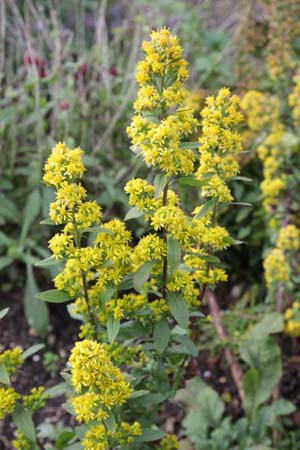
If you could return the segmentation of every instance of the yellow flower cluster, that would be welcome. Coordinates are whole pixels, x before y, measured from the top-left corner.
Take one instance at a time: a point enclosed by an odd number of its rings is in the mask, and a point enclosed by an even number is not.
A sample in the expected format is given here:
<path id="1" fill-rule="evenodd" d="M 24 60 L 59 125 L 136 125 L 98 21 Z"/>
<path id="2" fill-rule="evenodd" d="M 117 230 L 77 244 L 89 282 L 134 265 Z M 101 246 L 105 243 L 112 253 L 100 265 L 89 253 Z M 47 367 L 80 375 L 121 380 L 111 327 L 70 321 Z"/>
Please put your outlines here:
<path id="1" fill-rule="evenodd" d="M 27 408 L 34 412 L 41 408 L 45 406 L 46 402 L 46 401 L 49 397 L 49 396 L 45 391 L 45 387 L 41 386 L 37 388 L 32 388 L 29 395 L 27 395 L 23 396 L 23 405 Z"/>
<path id="2" fill-rule="evenodd" d="M 116 445 L 121 445 L 132 444 L 134 441 L 136 436 L 138 436 L 142 434 L 141 428 L 139 423 L 135 421 L 132 425 L 126 422 L 121 422 L 120 426 L 114 432 L 106 430 L 105 426 L 103 424 L 99 424 L 91 427 L 87 432 L 82 442 L 86 450 L 108 450 L 110 442 Z"/>
<path id="3" fill-rule="evenodd" d="M 44 182 L 49 185 L 54 186 L 56 189 L 65 183 L 69 184 L 78 178 L 81 178 L 84 172 L 84 167 L 81 159 L 82 151 L 79 147 L 73 150 L 68 149 L 64 143 L 59 142 L 53 149 L 52 152 L 45 165 L 45 174 L 43 178 Z"/>
<path id="4" fill-rule="evenodd" d="M 172 434 L 165 436 L 161 441 L 159 445 L 159 450 L 176 450 L 179 448 L 179 444 L 178 440 L 176 436 Z"/>
<path id="5" fill-rule="evenodd" d="M 72 400 L 73 407 L 78 409 L 78 416 L 90 415 L 94 418 L 108 416 L 108 411 L 115 405 L 121 405 L 128 399 L 132 391 L 128 383 L 126 383 L 124 376 L 120 370 L 112 365 L 109 355 L 103 344 L 100 344 L 95 341 L 89 340 L 85 340 L 76 343 L 73 349 L 69 360 L 71 365 L 72 381 L 75 391 L 81 395 Z M 98 404 L 98 408 L 94 409 Z"/>
<path id="6" fill-rule="evenodd" d="M 300 246 L 300 231 L 295 225 L 291 224 L 288 225 L 280 229 L 279 234 L 277 241 L 277 244 L 276 244 L 279 249 L 293 251 L 299 250 Z"/>
<path id="7" fill-rule="evenodd" d="M 294 224 L 289 224 L 286 226 L 281 228 L 279 231 L 276 243 L 276 247 L 268 254 L 264 261 L 265 277 L 268 287 L 270 287 L 273 283 L 284 282 L 288 281 L 292 270 L 290 259 L 291 253 L 300 249 L 300 231 Z"/>
<path id="8" fill-rule="evenodd" d="M 280 103 L 278 98 L 262 92 L 255 90 L 249 90 L 242 98 L 240 104 L 247 121 L 247 123 L 250 129 L 257 132 L 271 125 L 275 122 L 278 122 L 279 118 Z"/>
<path id="9" fill-rule="evenodd" d="M 131 271 L 131 249 L 130 245 L 131 235 L 120 220 L 113 220 L 100 227 L 100 208 L 95 201 L 86 201 L 86 194 L 85 190 L 78 181 L 84 172 L 81 149 L 70 150 L 63 144 L 58 144 L 53 150 L 45 166 L 44 180 L 47 184 L 55 186 L 57 190 L 56 199 L 50 206 L 50 217 L 53 222 L 64 225 L 62 232 L 57 233 L 49 240 L 49 247 L 57 260 L 66 260 L 65 266 L 62 272 L 57 275 L 54 280 L 55 287 L 59 290 L 67 292 L 70 296 L 76 298 L 76 312 L 86 317 L 97 313 L 102 307 L 98 300 L 108 284 L 118 285 L 122 280 L 124 275 Z M 99 224 L 99 231 L 95 228 L 95 239 L 91 246 L 82 245 L 82 239 L 84 234 L 94 223 Z M 59 178 L 52 179 L 55 173 L 59 174 Z"/>
<path id="10" fill-rule="evenodd" d="M 278 205 L 279 201 L 286 189 L 286 175 L 282 171 L 283 160 L 287 155 L 287 150 L 283 142 L 285 131 L 284 127 L 281 123 L 273 122 L 271 131 L 260 146 L 258 146 L 257 151 L 259 157 L 263 162 L 263 169 L 264 179 L 260 185 L 264 198 L 263 204 L 267 212 L 269 211 L 274 207 Z"/>
<path id="11" fill-rule="evenodd" d="M 195 130 L 198 124 L 193 115 L 193 109 L 186 106 L 186 100 L 189 94 L 183 85 L 188 74 L 186 61 L 182 57 L 182 49 L 176 36 L 172 36 L 168 28 L 152 32 L 150 41 L 143 42 L 142 47 L 146 58 L 138 64 L 136 77 L 139 87 L 137 98 L 134 104 L 136 111 L 131 124 L 126 130 L 132 141 L 134 151 L 142 154 L 146 164 L 159 168 L 167 175 L 188 174 L 193 172 L 194 154 L 192 150 L 181 147 L 180 142 Z"/>
<path id="12" fill-rule="evenodd" d="M 298 127 L 300 123 L 300 78 L 298 73 L 294 78 L 294 88 L 290 95 L 288 100 L 289 102 L 289 106 L 291 107 L 293 120 L 294 120 L 294 124 L 297 128 Z"/>
<path id="13" fill-rule="evenodd" d="M 148 300 L 144 295 L 132 293 L 125 295 L 121 298 L 113 299 L 105 303 L 106 316 L 113 316 L 117 321 L 125 317 L 127 319 L 132 318 L 136 318 L 141 311 L 147 307 Z"/>
<path id="14" fill-rule="evenodd" d="M 22 352 L 19 348 L 15 347 L 14 349 L 10 350 L 11 349 L 6 350 L 0 354 L 0 364 L 4 366 L 9 375 L 10 375 L 16 372 L 18 367 L 19 366 L 23 364 Z"/>
<path id="15" fill-rule="evenodd" d="M 131 395 L 132 390 L 120 369 L 113 365 L 109 354 L 105 345 L 92 340 L 85 340 L 77 342 L 72 350 L 70 358 L 72 381 L 75 391 L 78 395 L 70 399 L 76 415 L 77 420 L 91 425 L 83 441 L 86 450 L 108 448 L 107 443 L 111 436 L 104 423 L 115 406 L 124 404 Z M 139 424 L 135 424 L 126 429 L 127 434 L 140 434 Z M 99 422 L 95 426 L 95 421 Z"/>
<path id="16" fill-rule="evenodd" d="M 154 186 L 145 180 L 137 178 L 129 180 L 124 188 L 125 192 L 129 194 L 129 204 L 135 207 L 140 211 L 145 212 L 145 219 L 149 220 L 155 211 L 163 205 L 163 194 L 162 194 L 155 198 L 155 191 Z M 173 190 L 168 190 L 166 201 L 167 206 L 176 206 L 180 203 L 177 195 Z"/>
<path id="17" fill-rule="evenodd" d="M 202 121 L 202 134 L 199 139 L 200 145 L 199 149 L 200 157 L 200 164 L 196 174 L 196 178 L 206 182 L 202 190 L 202 196 L 215 198 L 222 202 L 231 202 L 233 199 L 225 180 L 236 175 L 239 171 L 239 165 L 234 156 L 242 150 L 241 135 L 234 129 L 242 122 L 242 115 L 239 110 L 239 98 L 236 96 L 231 96 L 228 88 L 222 88 L 216 97 L 211 96 L 206 99 L 206 107 L 201 111 Z"/>
<path id="18" fill-rule="evenodd" d="M 289 265 L 287 259 L 283 250 L 274 247 L 265 259 L 263 264 L 265 272 L 265 277 L 268 288 L 270 288 L 273 283 L 284 282 L 288 281 L 289 277 Z"/>
<path id="19" fill-rule="evenodd" d="M 267 64 L 271 79 L 276 80 L 283 79 L 290 70 L 294 69 L 298 56 L 295 50 L 295 43 L 300 37 L 299 27 L 300 13 L 300 5 L 298 0 L 289 0 L 288 4 L 280 0 L 263 0 L 265 11 L 269 26 L 267 52 Z"/>
<path id="20" fill-rule="evenodd" d="M 167 252 L 166 244 L 163 239 L 156 235 L 151 233 L 140 239 L 140 240 L 133 250 L 131 257 L 133 270 L 137 270 L 140 266 L 149 261 L 153 260 L 159 262 L 166 256 Z M 161 264 L 159 264 L 159 269 L 161 268 Z"/>
<path id="21" fill-rule="evenodd" d="M 16 450 L 32 450 L 32 442 L 30 442 L 28 438 L 19 430 L 17 430 L 16 433 L 16 439 L 13 440 L 13 445 Z"/>
<path id="22" fill-rule="evenodd" d="M 20 396 L 19 395 L 12 387 L 0 387 L 0 419 L 4 419 L 5 415 L 13 412 L 15 405 L 16 402 Z"/>
<path id="23" fill-rule="evenodd" d="M 300 304 L 297 300 L 297 302 L 293 302 L 292 307 L 287 309 L 286 310 L 284 314 L 285 324 L 284 330 L 286 334 L 287 334 L 294 337 L 299 337 L 300 335 Z"/>

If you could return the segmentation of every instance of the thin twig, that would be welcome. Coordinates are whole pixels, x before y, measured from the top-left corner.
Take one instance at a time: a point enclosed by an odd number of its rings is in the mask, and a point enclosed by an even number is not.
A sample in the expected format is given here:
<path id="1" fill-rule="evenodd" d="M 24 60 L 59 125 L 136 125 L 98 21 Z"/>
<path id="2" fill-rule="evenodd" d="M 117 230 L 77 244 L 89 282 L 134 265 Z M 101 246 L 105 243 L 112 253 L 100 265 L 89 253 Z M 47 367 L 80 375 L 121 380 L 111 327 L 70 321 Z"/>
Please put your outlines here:
<path id="1" fill-rule="evenodd" d="M 220 339 L 224 341 L 227 339 L 227 335 L 221 321 L 221 315 L 218 303 L 215 296 L 213 292 L 208 289 L 206 291 L 206 296 L 208 303 L 211 316 L 218 335 Z M 226 359 L 230 367 L 232 377 L 238 392 L 241 401 L 243 401 L 244 396 L 242 384 L 243 373 L 241 367 L 235 359 L 230 349 L 228 347 L 225 352 Z"/>

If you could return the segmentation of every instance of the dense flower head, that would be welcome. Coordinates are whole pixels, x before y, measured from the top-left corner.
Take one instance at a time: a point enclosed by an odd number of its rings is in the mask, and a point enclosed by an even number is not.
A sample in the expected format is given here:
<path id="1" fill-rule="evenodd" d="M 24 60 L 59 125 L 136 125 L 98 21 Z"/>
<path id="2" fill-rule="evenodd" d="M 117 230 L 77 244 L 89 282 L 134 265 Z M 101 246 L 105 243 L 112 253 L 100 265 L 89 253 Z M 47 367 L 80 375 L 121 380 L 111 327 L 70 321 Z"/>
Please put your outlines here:
<path id="1" fill-rule="evenodd" d="M 41 387 L 31 389 L 30 394 L 23 396 L 23 405 L 28 409 L 29 409 L 33 412 L 45 406 L 46 402 L 46 401 L 49 397 L 49 396 L 46 392 L 45 394 L 45 389 L 43 386 L 39 386 Z"/>
<path id="2" fill-rule="evenodd" d="M 273 283 L 284 282 L 288 281 L 289 277 L 289 265 L 286 257 L 283 250 L 274 247 L 265 259 L 263 264 L 265 272 L 265 276 L 266 282 L 269 288 Z"/>
<path id="3" fill-rule="evenodd" d="M 299 301 L 294 301 L 291 307 L 287 308 L 284 314 L 285 324 L 284 330 L 286 334 L 287 334 L 294 337 L 299 337 L 300 335 L 300 305 Z"/>
<path id="4" fill-rule="evenodd" d="M 270 76 L 272 80 L 283 80 L 291 70 L 295 68 L 296 63 L 298 60 L 297 45 L 294 43 L 299 40 L 300 33 L 299 32 L 300 5 L 298 0 L 289 0 L 288 4 L 280 0 L 263 0 L 263 4 L 269 24 L 269 35 L 268 44 L 266 50 L 266 61 Z"/>
<path id="5" fill-rule="evenodd" d="M 82 442 L 85 449 L 107 449 L 109 441 L 115 437 L 119 444 L 124 438 L 125 442 L 133 442 L 132 437 L 141 434 L 140 425 L 136 424 L 123 426 L 123 422 L 118 426 L 125 432 L 120 435 L 113 434 L 105 427 L 105 421 L 109 416 L 112 409 L 125 403 L 133 392 L 130 386 L 126 381 L 125 377 L 121 370 L 113 364 L 108 346 L 92 340 L 84 339 L 86 340 L 76 342 L 69 359 L 71 366 L 72 383 L 75 391 L 78 395 L 71 398 L 71 403 L 76 415 L 77 420 L 91 426 L 86 433 Z M 131 436 L 130 440 L 127 439 Z"/>
<path id="6" fill-rule="evenodd" d="M 287 226 L 280 229 L 277 241 L 277 244 L 276 244 L 279 249 L 290 251 L 295 251 L 299 249 L 300 245 L 300 231 L 296 226 L 292 224 L 288 224 Z"/>
<path id="7" fill-rule="evenodd" d="M 247 124 L 251 130 L 255 131 L 259 131 L 271 125 L 279 120 L 280 104 L 279 99 L 275 96 L 271 96 L 262 92 L 254 90 L 250 90 L 242 97 L 241 102 L 241 109 L 242 109 L 247 121 Z"/>
<path id="8" fill-rule="evenodd" d="M 82 177 L 84 170 L 84 166 L 81 159 L 82 155 L 82 150 L 79 148 L 72 150 L 66 147 L 65 143 L 59 142 L 53 149 L 51 154 L 48 159 L 45 165 L 45 172 L 43 180 L 46 184 L 51 185 L 57 188 L 65 182 L 70 183 L 77 179 Z"/>
<path id="9" fill-rule="evenodd" d="M 18 450 L 32 450 L 32 442 L 19 430 L 17 430 L 16 433 L 16 439 L 14 439 L 12 443 L 15 449 Z"/>
<path id="10" fill-rule="evenodd" d="M 0 419 L 4 419 L 5 415 L 13 412 L 15 405 L 16 402 L 20 396 L 19 395 L 12 387 L 0 387 Z"/>
<path id="11" fill-rule="evenodd" d="M 161 441 L 159 445 L 159 450 L 176 450 L 179 448 L 179 444 L 178 440 L 176 436 L 172 434 L 165 436 Z"/>
<path id="12" fill-rule="evenodd" d="M 180 144 L 184 138 L 196 130 L 198 123 L 193 114 L 193 109 L 185 104 L 189 95 L 188 91 L 184 88 L 183 83 L 188 74 L 186 61 L 182 57 L 182 50 L 176 36 L 172 36 L 168 28 L 152 32 L 150 41 L 145 41 L 142 45 L 146 58 L 138 63 L 136 76 L 139 88 L 134 106 L 136 113 L 133 118 L 131 124 L 127 129 L 128 134 L 132 141 L 134 151 L 141 154 L 148 165 L 159 168 L 168 175 L 184 173 L 185 174 L 192 173 L 194 165 L 194 154 L 192 150 L 182 148 Z"/>
<path id="13" fill-rule="evenodd" d="M 153 185 L 147 181 L 139 178 L 135 178 L 128 181 L 124 189 L 129 195 L 129 204 L 133 206 L 145 214 L 145 219 L 148 221 L 156 210 L 163 206 L 163 194 L 156 196 L 155 193 L 155 189 Z M 177 194 L 172 190 L 168 189 L 166 200 L 166 205 L 171 206 L 177 206 L 179 203 L 179 199 Z"/>
<path id="14" fill-rule="evenodd" d="M 241 139 L 241 135 L 234 129 L 242 122 L 242 115 L 239 110 L 239 98 L 236 96 L 231 96 L 228 88 L 221 88 L 217 96 L 211 96 L 206 99 L 206 107 L 201 111 L 202 121 L 202 133 L 199 139 L 200 145 L 199 149 L 200 157 L 200 164 L 195 176 L 200 180 L 205 182 L 202 192 L 202 196 L 207 197 L 213 197 L 222 202 L 231 202 L 233 198 L 226 183 L 226 179 L 235 176 L 239 171 L 239 165 L 234 156 L 242 150 Z"/>
<path id="15" fill-rule="evenodd" d="M 155 234 L 151 233 L 146 236 L 142 237 L 138 243 L 133 250 L 131 255 L 132 261 L 132 266 L 133 270 L 137 270 L 140 266 L 147 262 L 152 260 L 161 261 L 166 256 L 167 252 L 166 244 L 163 239 Z"/>
<path id="16" fill-rule="evenodd" d="M 106 314 L 113 316 L 117 321 L 125 317 L 128 321 L 131 318 L 135 318 L 138 314 L 140 312 L 147 306 L 147 298 L 141 294 L 131 293 L 127 294 L 120 298 L 110 300 L 110 301 L 106 302 L 105 306 Z"/>
<path id="17" fill-rule="evenodd" d="M 15 348 L 11 350 L 10 349 L 3 351 L 5 352 L 0 353 L 0 364 L 4 366 L 9 375 L 10 375 L 16 372 L 18 367 L 19 366 L 23 364 L 23 360 L 22 353 L 21 349 L 20 349 L 16 347 Z"/>
<path id="18" fill-rule="evenodd" d="M 294 122 L 295 127 L 300 125 L 300 79 L 299 72 L 294 78 L 294 86 L 293 90 L 289 96 L 288 101 L 292 111 L 292 115 Z"/>
<path id="19" fill-rule="evenodd" d="M 87 388 L 92 391 L 97 390 L 99 393 L 99 397 L 104 405 L 109 408 L 114 405 L 124 403 L 129 397 L 132 391 L 120 369 L 114 366 L 111 361 L 108 353 L 103 344 L 100 344 L 95 341 L 89 340 L 77 341 L 71 353 L 70 359 L 72 378 L 72 383 L 77 393 L 81 393 Z"/>
<path id="20" fill-rule="evenodd" d="M 107 430 L 103 424 L 98 424 L 91 427 L 87 432 L 82 442 L 85 450 L 107 450 L 112 445 L 121 445 L 132 444 L 137 436 L 141 435 L 142 433 L 140 424 L 137 422 L 130 424 L 126 422 L 122 422 L 115 431 L 111 431 Z"/>

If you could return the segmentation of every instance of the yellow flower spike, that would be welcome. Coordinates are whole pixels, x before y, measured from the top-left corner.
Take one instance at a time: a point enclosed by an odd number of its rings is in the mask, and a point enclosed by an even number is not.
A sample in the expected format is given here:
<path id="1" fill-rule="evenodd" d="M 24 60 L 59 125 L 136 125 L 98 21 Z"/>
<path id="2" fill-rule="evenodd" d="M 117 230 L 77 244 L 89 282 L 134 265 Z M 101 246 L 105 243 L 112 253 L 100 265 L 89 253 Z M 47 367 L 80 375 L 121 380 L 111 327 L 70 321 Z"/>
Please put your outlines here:
<path id="1" fill-rule="evenodd" d="M 207 178 L 207 182 L 202 190 L 202 196 L 215 198 L 221 202 L 231 202 L 233 198 L 226 183 L 226 179 L 235 176 L 239 171 L 239 165 L 231 153 L 238 153 L 242 150 L 241 137 L 239 133 L 235 131 L 236 127 L 241 123 L 243 117 L 239 110 L 239 98 L 236 96 L 231 96 L 228 88 L 222 88 L 216 97 L 211 96 L 206 99 L 206 107 L 201 111 L 202 123 L 202 133 L 199 139 L 200 145 L 199 149 L 200 159 L 200 164 L 195 176 L 201 181 Z"/>
<path id="2" fill-rule="evenodd" d="M 12 413 L 14 409 L 16 401 L 20 398 L 19 394 L 11 387 L 0 387 L 0 419 L 4 419 L 7 413 L 8 414 Z"/>
<path id="3" fill-rule="evenodd" d="M 300 230 L 294 225 L 290 224 L 280 229 L 277 241 L 277 247 L 282 250 L 295 251 L 299 249 L 300 245 Z"/>
<path id="4" fill-rule="evenodd" d="M 192 150 L 181 148 L 180 143 L 197 128 L 199 122 L 194 118 L 192 107 L 187 107 L 186 102 L 189 95 L 183 84 L 188 75 L 187 64 L 182 57 L 182 50 L 176 36 L 172 36 L 168 29 L 162 29 L 151 33 L 150 41 L 145 41 L 142 45 L 146 58 L 138 64 L 136 77 L 139 87 L 137 98 L 134 104 L 136 113 L 132 119 L 131 125 L 127 128 L 127 132 L 132 141 L 134 147 L 139 149 L 145 161 L 149 166 L 158 167 L 167 175 L 188 174 L 193 172 L 195 155 Z"/>
<path id="5" fill-rule="evenodd" d="M 266 256 L 263 264 L 265 272 L 265 277 L 268 288 L 274 283 L 279 282 L 283 282 L 288 281 L 289 277 L 289 266 L 285 255 L 283 251 L 279 249 L 275 248 Z"/>

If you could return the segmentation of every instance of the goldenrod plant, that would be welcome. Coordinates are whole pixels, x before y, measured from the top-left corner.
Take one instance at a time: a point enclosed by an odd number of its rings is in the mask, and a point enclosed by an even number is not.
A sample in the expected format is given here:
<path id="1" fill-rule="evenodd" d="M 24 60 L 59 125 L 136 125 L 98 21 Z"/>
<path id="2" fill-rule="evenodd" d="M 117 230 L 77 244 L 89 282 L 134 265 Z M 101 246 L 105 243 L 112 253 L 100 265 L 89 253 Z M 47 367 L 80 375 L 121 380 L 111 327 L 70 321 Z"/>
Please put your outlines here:
<path id="1" fill-rule="evenodd" d="M 87 193 L 81 181 L 85 170 L 82 160 L 83 152 L 80 148 L 70 149 L 62 142 L 56 145 L 46 163 L 43 181 L 56 189 L 56 198 L 50 206 L 49 222 L 62 228 L 48 242 L 53 255 L 43 263 L 49 265 L 64 261 L 64 269 L 53 279 L 56 289 L 39 293 L 40 300 L 54 302 L 75 301 L 68 307 L 71 315 L 83 322 L 80 333 L 81 340 L 76 343 L 69 359 L 71 373 L 64 375 L 72 390 L 69 410 L 84 427 L 79 425 L 81 445 L 88 450 L 100 450 L 116 448 L 145 449 L 156 448 L 172 450 L 178 448 L 176 436 L 168 435 L 157 427 L 158 413 L 162 404 L 173 397 L 182 379 L 188 358 L 198 356 L 197 342 L 192 341 L 202 315 L 199 309 L 206 287 L 213 288 L 220 281 L 226 281 L 227 275 L 216 253 L 225 249 L 234 242 L 226 229 L 218 225 L 218 210 L 221 204 L 234 201 L 226 182 L 237 175 L 239 167 L 235 157 L 241 150 L 241 138 L 237 130 L 242 118 L 239 108 L 239 99 L 226 88 L 221 89 L 216 97 L 208 97 L 202 113 L 203 129 L 199 142 L 191 142 L 187 139 L 199 125 L 186 101 L 189 93 L 183 85 L 188 75 L 187 63 L 183 58 L 178 38 L 165 28 L 154 32 L 142 46 L 146 58 L 138 64 L 136 76 L 139 88 L 134 107 L 136 111 L 127 130 L 132 142 L 132 151 L 144 161 L 149 169 L 148 179 L 135 178 L 128 181 L 125 187 L 131 207 L 124 220 L 117 219 L 103 222 L 100 205 L 87 199 Z M 178 184 L 200 189 L 202 202 L 195 210 L 189 211 L 188 205 L 182 205 L 176 188 Z M 135 243 L 127 223 L 142 215 L 147 225 L 147 232 Z M 161 444 L 150 444 L 161 440 Z"/>

